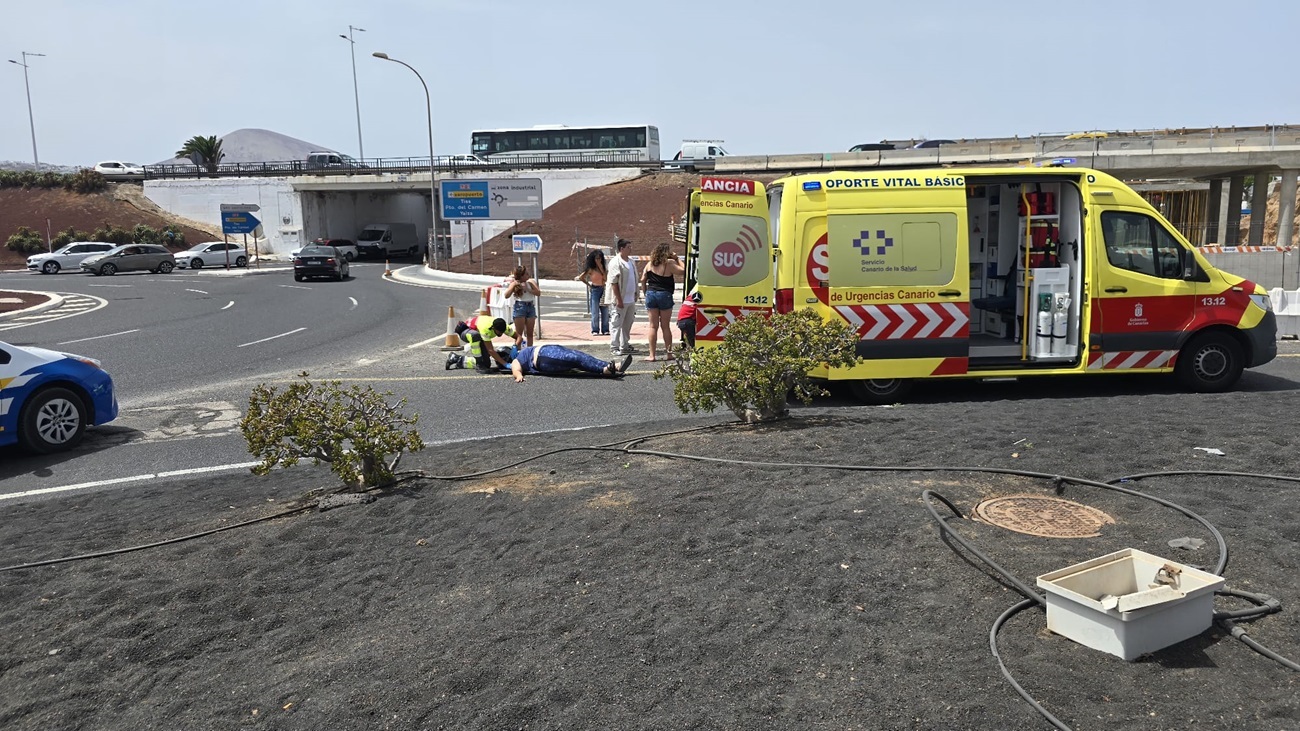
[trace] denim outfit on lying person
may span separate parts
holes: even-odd
[[[525,374],[556,375],[576,370],[588,373],[604,374],[611,363],[583,352],[558,345],[550,344],[526,347],[518,352],[516,359]]]

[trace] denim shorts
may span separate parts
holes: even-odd
[[[671,292],[656,290],[651,290],[646,292],[645,297],[645,306],[648,309],[665,310],[671,310],[673,306],[673,296]]]
[[[513,304],[512,316],[514,319],[525,318],[536,318],[536,307],[535,302],[531,301],[526,302],[518,301]]]

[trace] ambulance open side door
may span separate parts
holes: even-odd
[[[767,197],[763,184],[757,181],[729,178],[704,177],[699,189],[692,194],[688,213],[687,278],[688,292],[693,284],[701,296],[697,321],[696,341],[702,345],[715,344],[724,338],[729,325],[740,317],[755,314],[770,315],[774,302],[773,252],[770,242]]]

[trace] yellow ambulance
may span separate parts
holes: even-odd
[[[1111,175],[1087,168],[1009,168],[844,171],[794,175],[767,184],[742,178],[705,177],[689,197],[687,216],[687,289],[698,288],[697,341],[702,345],[719,342],[737,317],[810,308],[848,323],[858,332],[859,366],[814,373],[827,379],[850,381],[857,397],[875,403],[898,401],[917,378],[1010,378],[1092,373],[1173,373],[1193,391],[1221,391],[1232,387],[1244,368],[1265,364],[1276,356],[1276,323],[1266,291],[1254,283],[1215,268],[1139,195]]]

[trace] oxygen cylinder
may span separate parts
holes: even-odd
[[[1035,356],[1045,356],[1051,354],[1052,341],[1053,313],[1049,310],[1042,310],[1037,313],[1037,320],[1035,346]]]
[[[1068,332],[1070,299],[1068,295],[1059,294],[1055,296],[1054,309],[1052,316],[1052,337],[1051,354],[1061,356],[1068,355]]]

